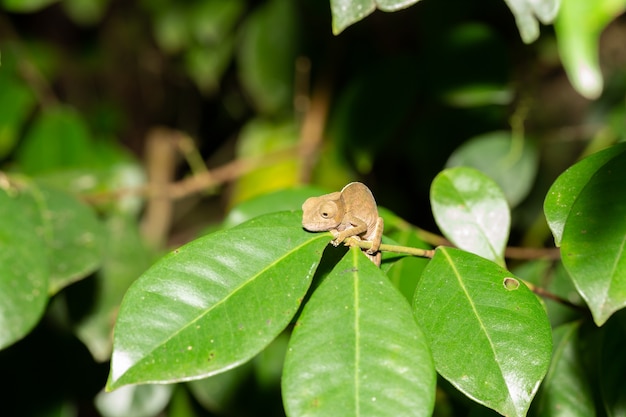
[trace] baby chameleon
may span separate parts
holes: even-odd
[[[364,253],[379,267],[381,262],[381,253],[378,251],[381,243],[383,228],[383,219],[379,217],[376,202],[369,188],[360,182],[352,182],[344,187],[341,192],[336,192],[318,197],[312,197],[306,200],[303,205],[303,226],[306,230],[315,232],[330,231],[335,238],[331,243],[336,247],[347,238],[353,236],[360,240],[372,242],[372,247]]]

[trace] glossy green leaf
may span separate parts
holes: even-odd
[[[378,9],[389,12],[396,11],[411,6],[420,0],[330,0],[332,16],[332,22],[333,32],[336,36],[349,26],[359,21],[373,12]]]
[[[563,2],[562,6],[554,25],[558,46],[559,54],[571,83],[580,94],[590,99],[597,99],[603,91],[603,80],[599,62],[599,46],[601,33],[610,22],[626,9],[626,0],[599,0],[595,1],[581,0],[568,0]]]
[[[173,389],[173,385],[140,385],[138,386],[127,386],[113,392],[100,392],[95,398],[95,405],[100,414],[104,417],[125,417],[129,416],[138,417],[151,417],[159,414],[164,410],[171,398]]]
[[[434,217],[437,224],[444,235],[458,247],[498,263],[504,266],[504,252],[508,238],[510,223],[510,212],[504,194],[493,180],[475,169],[464,167],[457,167],[444,170],[434,179],[431,188],[431,203]]]
[[[21,145],[17,158],[22,171],[30,175],[41,174],[63,168],[91,167],[96,162],[97,156],[93,151],[89,132],[85,123],[76,111],[63,107],[53,107],[40,114],[28,131]]]
[[[48,298],[48,260],[45,246],[36,230],[36,226],[25,213],[22,205],[13,196],[13,190],[10,195],[4,190],[0,189],[0,246],[0,349],[10,345],[24,336],[33,328],[43,314]]]
[[[434,405],[435,374],[430,353],[421,331],[412,316],[409,305],[377,267],[356,248],[352,248],[335,267],[313,294],[303,311],[294,329],[285,361],[282,386],[284,403],[287,415],[294,416],[430,416]]]
[[[594,174],[603,166],[615,157],[626,152],[626,143],[617,145],[591,155],[572,166],[560,175],[550,188],[546,196],[544,203],[544,213],[549,226],[553,234],[556,246],[561,246],[564,227],[573,210],[573,205]]]
[[[622,146],[623,151],[598,168],[588,180],[571,206],[570,214],[565,223],[561,245],[562,261],[578,290],[590,308],[596,324],[601,325],[616,311],[626,306],[626,194],[624,184],[626,176],[626,147]]]
[[[626,390],[624,390],[624,375],[626,375],[626,355],[624,355],[624,336],[626,333],[626,316],[624,312],[620,312],[602,329],[603,333],[602,348],[599,373],[600,373],[600,388],[607,416],[612,417],[626,417]]]
[[[526,43],[530,43],[536,40],[539,36],[539,21],[546,24],[552,23],[558,13],[561,0],[505,0],[513,14],[522,39]]]
[[[37,228],[40,239],[45,242],[50,263],[49,274],[49,293],[54,294],[67,285],[85,277],[97,269],[102,261],[104,243],[106,238],[104,229],[92,209],[69,194],[54,188],[43,185],[30,184],[23,189],[20,198],[23,208]]]
[[[293,73],[296,56],[298,35],[297,15],[294,3],[290,0],[270,0],[257,8],[254,13],[247,18],[243,30],[238,58],[241,81],[256,108],[262,113],[267,114],[277,113],[283,110],[291,108],[292,102]]]
[[[98,290],[88,314],[76,325],[75,330],[77,336],[87,347],[96,361],[103,362],[110,358],[112,349],[112,341],[111,337],[114,320],[124,295],[130,286],[150,265],[153,255],[139,234],[138,225],[136,218],[127,214],[118,214],[106,219],[106,236],[105,255],[103,259],[101,268],[97,271],[95,278]]]
[[[493,179],[503,191],[511,207],[517,206],[528,194],[533,186],[538,166],[538,155],[534,144],[526,138],[513,139],[510,132],[501,131],[489,133],[472,138],[456,149],[447,161],[446,167],[465,166],[475,168]]]
[[[595,408],[593,395],[588,376],[585,371],[579,339],[580,322],[572,322],[556,328],[553,333],[554,351],[550,368],[542,384],[536,411],[536,416],[547,417],[565,416],[578,417],[590,417],[595,415]]]
[[[424,271],[417,288],[414,300],[414,313],[429,342],[438,372],[453,385],[472,399],[507,416],[524,416],[549,366],[552,347],[551,329],[545,311],[536,296],[517,278],[508,271],[491,262],[472,254],[457,249],[440,247]],[[519,286],[505,285],[518,280]]]
[[[110,390],[130,383],[171,382],[206,377],[226,370],[249,360],[264,348],[285,328],[297,311],[308,288],[324,247],[328,244],[329,235],[325,233],[313,234],[303,230],[301,224],[302,212],[275,213],[259,217],[236,227],[205,236],[171,252],[150,268],[128,291],[121,306],[116,324],[110,376],[107,385]]]

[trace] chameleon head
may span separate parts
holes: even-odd
[[[342,221],[344,213],[343,205],[341,199],[333,199],[328,196],[312,197],[306,200],[302,206],[303,212],[303,217],[302,224],[305,229],[311,231],[327,231],[336,228]]]

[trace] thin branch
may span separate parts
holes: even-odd
[[[419,257],[431,258],[434,256],[435,250],[428,250],[419,248],[409,247],[397,245],[381,244],[379,250],[382,252],[391,252],[409,255]],[[370,249],[372,246],[372,242],[368,241],[364,241],[353,238],[355,237],[351,237],[344,240],[344,245],[349,246],[356,246],[362,249]]]

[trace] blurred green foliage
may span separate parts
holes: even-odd
[[[626,38],[625,0],[485,0],[481,2],[388,0],[228,0],[146,0],[135,2],[100,0],[0,0],[0,246],[3,260],[0,272],[1,335],[0,368],[10,388],[0,409],[0,415],[149,416],[164,411],[172,416],[233,415],[283,415],[279,381],[286,340],[281,336],[249,364],[209,379],[171,387],[138,387],[114,395],[104,393],[113,325],[124,293],[166,248],[145,240],[149,208],[159,199],[145,188],[154,181],[150,167],[167,165],[150,159],[145,151],[151,129],[165,125],[194,139],[189,153],[179,144],[172,147],[174,191],[183,193],[161,214],[168,247],[178,246],[205,231],[230,227],[269,211],[298,208],[305,197],[339,189],[352,179],[366,182],[385,211],[386,237],[410,246],[429,247],[411,224],[427,230],[439,230],[430,206],[429,185],[444,167],[469,166],[485,173],[501,188],[512,211],[509,246],[552,246],[553,240],[542,213],[544,197],[559,174],[583,156],[626,139]],[[567,324],[556,332],[556,346],[564,352],[547,377],[576,391],[567,362],[578,350],[597,352],[583,344],[588,322],[572,325],[572,318],[583,320],[575,307],[547,299],[548,315],[553,325]],[[575,287],[561,263],[537,259],[511,262],[517,275],[579,307],[590,290],[577,280]],[[410,301],[426,260],[408,259],[393,264],[387,275]],[[484,413],[444,383],[438,394],[435,415],[446,416]],[[624,340],[614,336],[623,324],[623,313],[608,321],[602,337],[612,352]],[[619,192],[610,211],[614,241],[621,236]],[[592,308],[600,323],[621,305],[620,288],[605,310]],[[583,192],[580,205],[596,213],[594,189]],[[203,177],[207,185],[192,193],[183,187],[184,180]],[[616,408],[623,400],[607,383],[600,387]],[[589,390],[584,391],[582,411],[600,407]],[[189,162],[194,156],[208,162],[208,175]],[[577,275],[587,260],[574,260],[568,264]],[[548,408],[547,392],[537,407],[540,416]],[[619,188],[600,167],[608,190]],[[579,247],[587,241],[572,239]]]

